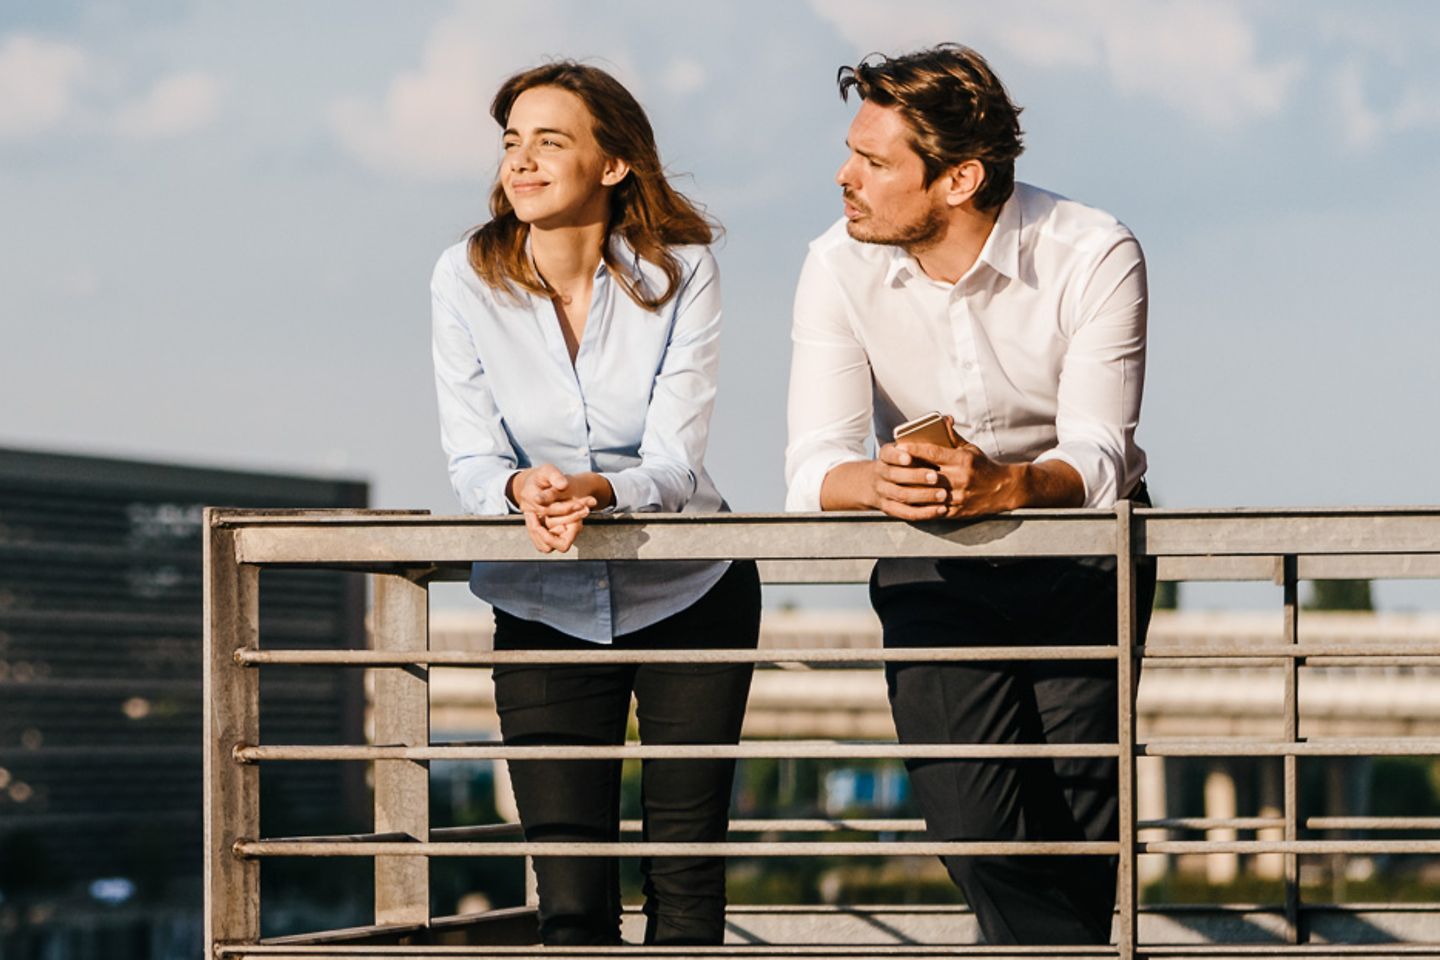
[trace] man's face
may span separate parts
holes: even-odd
[[[939,189],[939,180],[926,188],[924,162],[911,146],[909,127],[896,109],[863,101],[850,127],[846,142],[851,153],[836,175],[836,182],[842,189],[849,236],[862,242],[899,245],[906,248],[921,247],[938,236],[943,229],[945,205]]]

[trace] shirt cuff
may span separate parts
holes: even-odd
[[[654,483],[634,470],[611,472],[600,472],[600,476],[604,477],[610,484],[614,497],[614,504],[597,513],[620,512],[624,513],[645,512],[654,512],[660,510],[662,505]]]
[[[506,507],[508,512],[512,514],[522,513],[521,509],[509,495],[510,483],[511,478],[517,475],[521,470],[513,470],[502,474],[499,489],[499,495]]]
[[[862,454],[850,451],[816,455],[799,466],[792,475],[788,486],[785,506],[786,512],[818,512],[822,510],[821,493],[825,477],[837,466],[851,462],[862,462],[869,459]]]
[[[488,516],[502,515],[520,512],[518,507],[510,501],[506,494],[506,487],[511,476],[518,471],[512,470],[505,470],[497,474],[478,478],[473,485],[460,488],[462,506],[471,515]]]

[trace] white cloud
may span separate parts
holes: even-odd
[[[1303,69],[1297,60],[1265,60],[1258,51],[1255,27],[1236,4],[1200,0],[1038,0],[1000,13],[994,7],[923,0],[900,10],[863,0],[812,0],[812,8],[861,50],[901,51],[952,39],[1045,70],[1099,70],[1122,93],[1155,99],[1208,126],[1227,128],[1275,114],[1286,104]]]
[[[671,96],[687,96],[703,89],[707,81],[706,72],[702,64],[693,59],[677,58],[666,67],[661,77],[661,84]]]
[[[1405,91],[1389,106],[1375,105],[1367,85],[1364,67],[1359,60],[1351,59],[1341,65],[1332,78],[1334,106],[1338,111],[1343,139],[1347,146],[1359,151],[1365,151],[1375,147],[1384,137],[1420,129],[1440,127],[1440,100],[1422,93],[1413,87]]]
[[[213,121],[219,113],[220,83],[212,76],[202,72],[188,72],[161,78],[145,96],[121,106],[114,115],[114,130],[122,136],[132,139],[157,139],[173,137],[203,128]]]
[[[598,62],[639,95],[642,87],[628,67],[626,34],[613,17],[582,25],[574,7],[565,7],[551,0],[504,6],[461,1],[450,14],[435,24],[425,44],[418,67],[394,78],[380,102],[352,96],[333,103],[330,112],[331,126],[343,146],[369,166],[387,172],[439,180],[487,178],[496,160],[497,130],[489,115],[490,100],[501,81],[512,73],[561,54],[583,59],[590,50],[605,50],[611,62]],[[693,72],[683,80],[696,82]]]
[[[63,123],[73,111],[76,91],[87,73],[88,65],[86,55],[76,47],[23,34],[13,34],[0,41],[0,138],[25,139],[48,132]]]
[[[1354,149],[1365,149],[1373,145],[1381,133],[1382,119],[1377,112],[1370,107],[1366,97],[1362,72],[1358,64],[1352,61],[1345,64],[1338,70],[1333,80],[1335,92],[1335,105],[1338,110],[1345,142]]]

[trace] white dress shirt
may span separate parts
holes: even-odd
[[[1144,255],[1130,231],[1106,213],[1018,182],[974,265],[953,285],[931,280],[902,248],[852,240],[842,219],[811,244],[795,295],[786,469],[788,510],[819,511],[823,477],[838,464],[871,458],[866,441],[889,442],[894,426],[932,410],[953,415],[957,432],[999,463],[1059,460],[1071,465],[1084,481],[1084,506],[1107,507],[1133,488],[1145,474],[1146,458],[1134,441],[1144,377],[1147,294]]]
[[[465,512],[485,515],[515,512],[505,493],[508,478],[518,470],[548,461],[567,474],[594,471],[606,477],[614,491],[616,511],[714,512],[728,509],[703,465],[716,389],[721,314],[718,270],[707,247],[673,247],[684,269],[678,293],[656,312],[642,308],[629,298],[602,261],[596,272],[589,312],[573,365],[551,300],[520,290],[518,302],[484,284],[469,264],[465,241],[442,254],[432,277],[433,351],[442,439],[453,487]],[[729,562],[573,562],[476,563],[470,585],[479,597],[517,617],[540,621],[571,635],[603,644],[681,611],[700,598],[724,574]],[[665,276],[616,237],[611,240],[613,256],[652,292],[664,289]]]

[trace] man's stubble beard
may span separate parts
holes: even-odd
[[[861,223],[847,222],[847,231],[852,238],[860,242],[898,246],[913,254],[923,251],[933,245],[942,235],[946,226],[945,219],[939,207],[931,206],[924,216],[908,224],[897,225],[888,232],[881,230],[866,231]]]

